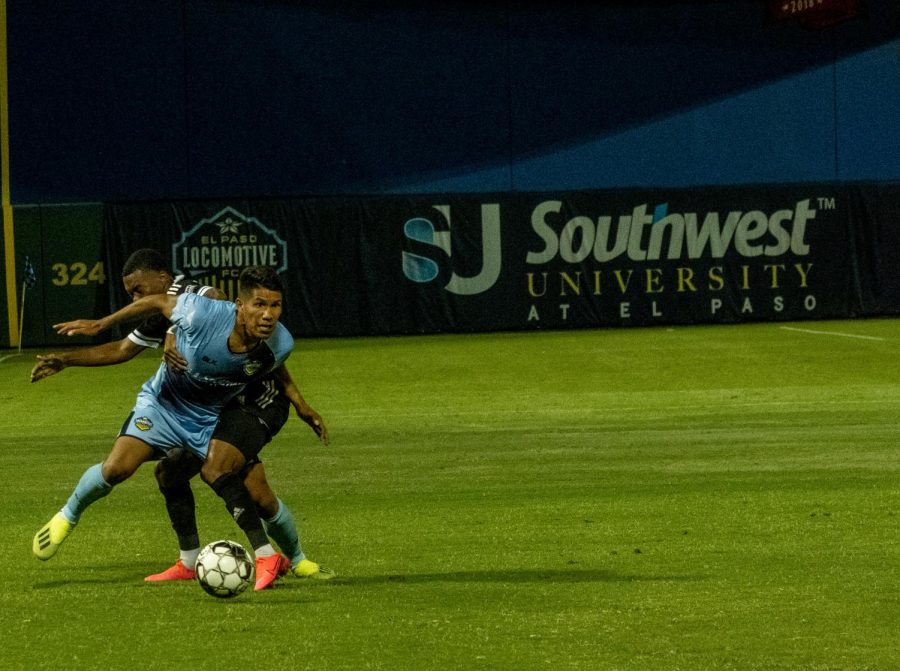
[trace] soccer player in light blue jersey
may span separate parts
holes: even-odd
[[[228,404],[220,416],[211,442],[223,441],[235,446],[247,460],[241,475],[268,534],[292,561],[292,573],[301,578],[331,579],[334,572],[309,559],[304,553],[292,511],[269,486],[259,452],[280,430],[287,420],[292,406],[300,418],[309,425],[324,444],[328,444],[328,433],[322,418],[304,399],[294,384],[286,388],[273,373],[249,384],[239,396]],[[200,548],[193,493],[189,480],[200,472],[203,461],[185,449],[170,450],[164,458],[157,462],[155,475],[179,544],[179,560],[166,570],[146,577],[147,582],[161,582],[192,579],[196,576],[193,567]],[[166,362],[177,371],[185,370],[187,363],[174,347],[174,336],[166,333],[171,323],[161,314],[152,314],[122,340],[65,352],[40,355],[31,375],[34,383],[72,366],[109,366],[129,361],[146,348],[158,348],[165,340]],[[131,254],[122,269],[122,282],[127,293],[134,301],[148,295],[193,293],[225,300],[225,296],[212,287],[190,283],[182,276],[174,276],[162,255],[156,249],[140,249]]]
[[[143,385],[134,408],[106,460],[86,470],[63,509],[35,535],[33,549],[38,558],[49,559],[73,529],[86,507],[108,494],[114,486],[131,476],[141,464],[153,458],[155,453],[184,447],[204,459],[201,476],[225,502],[225,506],[247,536],[256,556],[256,591],[270,586],[275,579],[290,570],[290,560],[276,552],[269,542],[258,514],[238,472],[244,459],[233,445],[216,441],[210,448],[210,439],[222,407],[251,381],[270,372],[286,371],[283,366],[293,347],[293,338],[279,320],[282,309],[282,285],[276,273],[268,267],[245,268],[239,279],[239,294],[234,304],[190,294],[146,296],[110,316],[97,320],[79,320],[56,325],[59,334],[94,335],[121,321],[161,311],[175,326],[177,348],[189,363],[184,374],[173,373],[165,364]]]

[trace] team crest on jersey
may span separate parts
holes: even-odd
[[[254,360],[250,360],[245,363],[243,368],[244,372],[248,377],[252,377],[254,375],[259,372],[263,365],[262,361]]]
[[[147,417],[139,417],[134,420],[134,424],[138,429],[142,431],[146,431],[150,430],[153,426],[153,422]]]

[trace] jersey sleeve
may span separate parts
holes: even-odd
[[[196,293],[200,295],[205,295],[214,290],[214,287],[207,285],[201,285],[185,281],[184,275],[179,275],[168,288],[167,293],[170,295],[179,295],[183,293]]]
[[[293,350],[294,342],[293,338],[289,331],[284,325],[279,322],[275,332],[268,342],[269,345],[275,355],[276,367],[284,363],[288,358]]]
[[[147,318],[126,337],[131,341],[141,347],[150,348],[158,348],[163,342],[167,331],[172,323],[160,313]],[[204,296],[214,289],[210,286],[184,282],[184,276],[179,275],[168,288],[167,294],[176,296],[187,293],[194,293]]]
[[[170,320],[178,329],[187,333],[197,333],[204,330],[212,332],[218,329],[229,329],[233,326],[235,305],[229,301],[217,300],[193,293],[185,293],[178,296],[175,307],[172,312]]]
[[[204,310],[203,299],[199,298],[197,294],[189,293],[183,293],[177,297],[176,304],[171,314],[170,321],[180,329],[189,332],[195,330],[198,323],[202,323]]]
[[[142,347],[149,348],[158,348],[164,340],[166,331],[170,324],[169,320],[159,313],[146,319],[127,336],[130,341]]]

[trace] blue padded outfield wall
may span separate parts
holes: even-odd
[[[875,241],[848,227],[866,221],[890,240],[897,222],[857,216],[848,203],[880,203],[866,211],[895,213],[900,168],[900,2],[868,0],[864,17],[823,30],[807,30],[795,22],[770,22],[763,0],[704,2],[377,1],[97,0],[93,2],[8,0],[10,194],[15,211],[15,269],[20,274],[25,254],[36,262],[41,305],[31,304],[25,318],[26,342],[54,341],[43,324],[70,306],[104,312],[118,295],[105,284],[117,240],[100,240],[114,206],[223,206],[250,217],[257,201],[310,202],[311,211],[329,211],[342,199],[345,213],[389,211],[388,219],[346,221],[386,246],[400,240],[409,261],[428,232],[396,209],[399,196],[431,209],[497,203],[522,215],[504,218],[504,239],[532,242],[531,207],[544,198],[566,202],[553,226],[565,227],[567,211],[593,217],[628,214],[640,202],[672,213],[793,208],[779,189],[800,185],[796,200],[835,198],[842,240],[872,258]],[[865,304],[860,294],[829,315],[900,313],[900,298],[879,290],[877,302]],[[699,197],[696,188],[739,187],[736,197]],[[889,268],[896,249],[878,248],[879,263]],[[312,332],[345,332],[339,325],[317,323]],[[81,207],[73,218],[60,212],[74,202]],[[145,226],[171,227],[171,221],[143,220]],[[425,316],[424,330],[443,324]],[[326,225],[334,225],[330,215],[316,215]],[[196,222],[218,213],[204,209]],[[375,207],[359,208],[360,196]],[[441,279],[449,266],[439,259]],[[421,330],[407,323],[399,332]]]
[[[16,203],[386,193],[535,191],[554,189],[751,184],[845,180],[900,180],[899,69],[900,2],[868,0],[868,17],[821,31],[767,22],[763,0],[703,2],[430,1],[114,0],[8,0],[12,201]]]

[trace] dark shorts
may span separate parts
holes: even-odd
[[[235,446],[243,455],[249,464],[259,462],[258,454],[263,448],[284,425],[289,415],[290,404],[283,397],[264,408],[256,406],[243,406],[236,404],[230,405],[223,410],[212,436],[212,440],[219,440]]]

